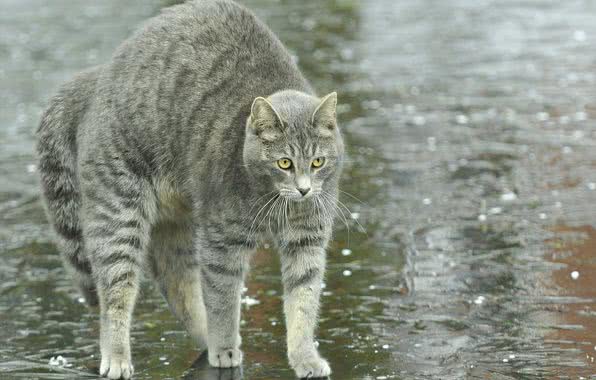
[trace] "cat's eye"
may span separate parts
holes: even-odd
[[[319,168],[323,166],[325,162],[325,159],[322,157],[321,157],[314,159],[312,162],[312,166],[315,168]]]
[[[290,159],[286,158],[282,158],[277,161],[277,165],[282,169],[287,170],[291,168],[292,166],[292,162]]]

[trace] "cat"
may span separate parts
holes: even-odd
[[[221,368],[240,366],[242,357],[239,329],[241,292],[251,257],[260,241],[271,238],[280,253],[289,362],[298,377],[324,377],[332,372],[326,360],[319,355],[314,339],[328,243],[331,236],[344,148],[336,117],[337,93],[319,98],[281,42],[252,12],[230,0],[197,0],[167,8],[117,48],[110,62],[82,72],[58,91],[43,115],[37,133],[37,148],[44,203],[64,260],[89,305],[100,305],[100,375],[113,379],[133,376],[129,331],[141,274],[150,273],[173,311],[199,347],[207,348],[209,364]]]

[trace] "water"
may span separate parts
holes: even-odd
[[[575,379],[596,377],[596,72],[593,53],[596,49],[596,3],[581,1],[463,1],[442,2],[327,0],[312,2],[249,0],[245,1],[280,35],[321,94],[335,90],[340,94],[340,118],[350,156],[342,187],[349,194],[341,198],[353,214],[346,216],[349,229],[339,223],[330,251],[319,336],[320,350],[331,362],[335,379]],[[48,97],[77,70],[105,61],[116,45],[142,21],[173,1],[148,0],[87,2],[26,0],[3,0],[0,13],[0,174],[0,377],[4,379],[58,379],[94,377],[98,366],[98,320],[78,299],[62,269],[39,201],[32,135]],[[240,371],[211,370],[167,309],[157,291],[147,283],[134,316],[133,355],[138,379],[249,379],[294,378],[286,362],[278,264],[275,254],[264,249],[256,256],[243,308],[244,368]]]

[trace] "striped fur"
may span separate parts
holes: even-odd
[[[331,373],[328,365],[313,345],[318,312],[320,286],[325,270],[325,249],[330,239],[344,145],[335,121],[336,94],[318,99],[279,40],[251,12],[229,0],[198,0],[170,8],[151,21],[118,48],[110,62],[77,75],[51,101],[38,128],[38,148],[43,195],[48,215],[55,230],[64,260],[90,304],[100,303],[101,374],[112,379],[131,377],[133,372],[129,334],[132,315],[142,273],[152,274],[170,307],[198,345],[209,349],[209,362],[216,367],[240,366],[242,356],[239,328],[241,291],[252,254],[260,240],[272,238],[280,249],[290,363],[299,376],[322,376]],[[293,161],[292,170],[282,170],[275,162],[285,156]],[[311,163],[317,157],[325,157],[325,165],[314,170]],[[304,196],[298,191],[306,186],[310,189]]]

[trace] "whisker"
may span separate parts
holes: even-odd
[[[275,201],[269,208],[265,216],[262,220],[257,227],[257,229],[260,228],[261,224],[266,220],[268,221],[269,232],[272,233],[273,233],[271,229],[271,214],[277,204],[282,197],[277,197]]]
[[[272,201],[277,199],[279,196],[279,194],[274,194],[259,210],[256,214],[254,218],[248,233],[247,242],[248,243],[253,236],[256,232],[256,231],[260,226],[262,222],[255,228],[255,224],[261,214],[265,209]]]
[[[331,205],[332,209],[335,213],[342,221],[348,230],[349,231],[350,229],[349,224],[343,209],[342,208],[338,206],[339,200],[338,200],[330,194],[322,190],[321,194],[326,201]],[[349,214],[349,210],[348,208],[348,212]]]
[[[337,203],[338,206],[342,208],[351,216],[352,213],[350,209],[342,202],[338,199],[336,199]],[[362,225],[357,219],[353,218],[353,219],[355,222],[359,227],[361,231],[359,232],[365,233],[363,234],[368,235],[366,230]],[[331,196],[331,194],[327,193],[328,196]]]
[[[361,200],[352,194],[348,192],[344,191],[340,189],[338,189],[340,192],[346,195],[360,203],[366,206],[368,206],[365,202]]]

